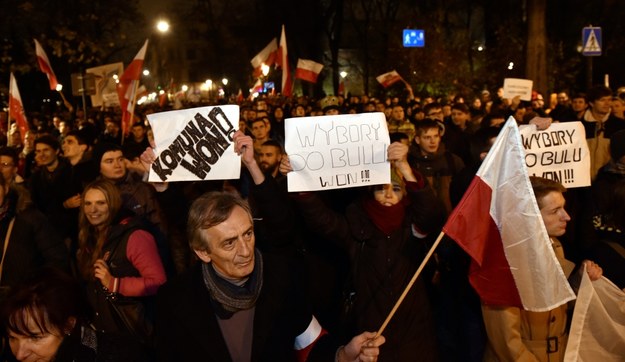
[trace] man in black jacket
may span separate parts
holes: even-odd
[[[309,310],[302,292],[303,288],[290,270],[289,263],[268,254],[262,254],[256,249],[253,223],[249,205],[239,197],[228,193],[216,192],[206,194],[194,202],[189,213],[188,229],[190,244],[201,263],[179,278],[163,286],[159,291],[155,335],[157,354],[160,361],[189,360],[222,361],[287,361],[291,360],[350,361],[357,359],[375,361],[384,337],[374,339],[375,333],[366,332],[353,338],[347,345],[337,348]],[[234,136],[235,149],[250,172],[255,185],[266,195],[270,195],[275,186],[273,178],[266,178],[254,158],[252,139],[238,131]]]

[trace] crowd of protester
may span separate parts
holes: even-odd
[[[229,191],[242,196],[249,204],[255,221],[256,247],[261,251],[291,260],[289,272],[302,277],[305,295],[319,323],[344,345],[355,335],[379,328],[465,191],[503,123],[510,117],[525,125],[538,117],[557,122],[583,122],[592,160],[592,186],[565,191],[567,232],[549,234],[560,239],[568,259],[579,265],[592,259],[619,288],[625,289],[625,93],[598,86],[579,94],[556,93],[548,101],[535,91],[530,102],[503,98],[501,91],[438,98],[409,96],[404,99],[361,96],[329,96],[319,100],[303,97],[286,98],[268,95],[240,102],[239,137],[251,138],[256,162],[266,177],[277,184],[279,192],[268,198],[259,195],[253,171],[243,168],[240,180],[148,184],[150,130],[144,115],[172,109],[149,104],[138,108],[127,136],[123,132],[118,111],[108,109],[29,115],[30,130],[22,136],[16,126],[5,127],[0,156],[0,239],[4,240],[0,277],[5,343],[3,359],[24,361],[37,356],[46,360],[95,360],[98,353],[113,356],[96,360],[118,361],[162,359],[152,331],[159,328],[156,296],[160,287],[203,261],[186,233],[190,204],[209,191]],[[422,361],[460,361],[507,360],[493,341],[493,311],[484,309],[467,279],[470,259],[452,240],[445,238],[384,334],[387,342],[380,347],[379,361]],[[286,177],[290,166],[284,148],[286,118],[357,113],[384,112],[391,140],[388,156],[393,165],[392,184],[376,187],[287,194]],[[282,199],[288,212],[282,225],[274,225],[265,204]],[[31,345],[34,337],[47,339],[45,348]],[[557,338],[565,338],[566,320]],[[557,360],[563,357],[564,343],[560,345]],[[182,104],[186,107],[217,104]],[[540,207],[545,199],[537,195]],[[132,309],[131,315],[119,309]]]

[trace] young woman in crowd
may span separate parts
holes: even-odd
[[[122,203],[120,194],[114,184],[105,180],[98,180],[87,186],[83,192],[81,211],[79,218],[79,249],[77,255],[77,262],[80,275],[87,284],[87,294],[95,313],[93,322],[98,330],[132,337],[141,342],[147,343],[151,333],[150,313],[151,298],[167,279],[154,238],[151,234],[142,228],[141,220],[130,212],[121,208]]]

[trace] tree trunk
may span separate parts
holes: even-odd
[[[548,84],[547,71],[547,59],[546,54],[547,40],[545,14],[546,14],[546,2],[543,0],[527,0],[528,10],[528,29],[526,75],[528,79],[533,80],[533,88],[544,95],[546,93]]]

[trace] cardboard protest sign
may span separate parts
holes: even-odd
[[[526,154],[525,159],[528,170],[530,176],[538,176],[557,181],[569,188],[589,186],[591,181],[590,174],[590,157],[583,125],[579,122],[568,122],[564,123],[554,123],[545,130],[538,131],[534,125],[520,127],[521,138]]]
[[[520,99],[526,101],[531,101],[533,82],[532,80],[512,78],[505,78],[503,88],[503,98],[510,99],[514,98],[516,96],[520,96]]]
[[[285,120],[285,148],[293,169],[288,175],[288,188],[289,192],[323,190],[364,186],[390,183],[390,164],[387,160],[387,148],[390,141],[384,113],[364,113],[362,114],[291,118]]]
[[[240,178],[240,157],[234,153],[233,135],[238,128],[239,114],[239,107],[235,105],[224,105],[226,106],[203,107],[151,114],[147,116],[152,128],[156,145],[155,153],[157,157],[151,168],[148,180],[152,182],[214,180],[235,179]]]
[[[97,107],[102,106],[108,106],[119,105],[119,101],[117,93],[117,85],[113,76],[116,75],[121,76],[123,73],[123,62],[119,62],[86,69],[86,73],[90,73],[95,75],[95,86],[96,94],[91,96],[92,105]]]

